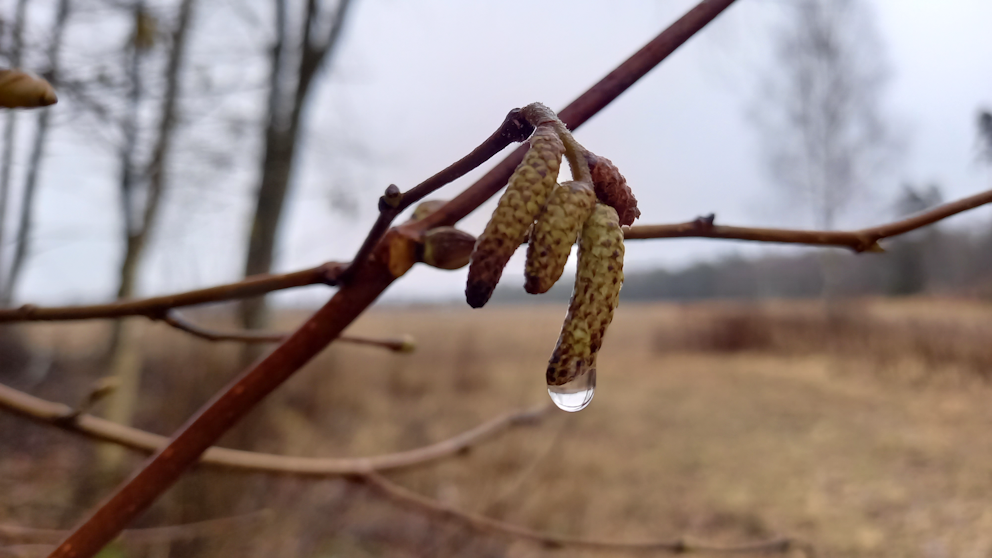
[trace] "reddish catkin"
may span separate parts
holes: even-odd
[[[525,272],[525,290],[533,295],[547,292],[558,280],[562,274],[572,247],[596,204],[596,196],[590,183],[573,181],[564,183],[555,188],[544,210],[539,216],[531,234],[528,248]]]
[[[630,225],[641,215],[637,205],[637,201],[623,176],[615,165],[608,159],[586,151],[584,155],[589,166],[596,194],[600,202],[612,207],[618,212],[620,225]]]
[[[474,308],[482,307],[489,299],[508,260],[523,241],[537,216],[542,211],[549,196],[556,183],[564,148],[553,125],[545,124],[537,127],[530,139],[530,147],[523,160],[514,172],[484,232],[479,237],[472,255],[466,289],[467,302]]]
[[[575,284],[567,315],[557,344],[549,361],[546,376],[548,386],[562,386],[585,374],[594,378],[596,367],[596,357],[619,300],[619,294],[623,279],[623,258],[624,254],[623,235],[616,210],[606,205],[599,203],[584,225],[579,244],[578,263]]]

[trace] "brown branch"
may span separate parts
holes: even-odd
[[[403,194],[395,185],[390,185],[379,201],[379,215],[352,262],[351,267],[342,274],[342,282],[347,281],[355,265],[367,258],[389,228],[396,216],[404,210],[433,192],[461,177],[483,164],[512,143],[523,141],[532,133],[533,127],[521,116],[520,109],[513,109],[507,114],[499,128],[481,144],[467,155]]]
[[[625,228],[625,240],[692,237],[732,239],[761,242],[786,243],[810,245],[848,247],[856,252],[881,251],[878,241],[912,231],[975,208],[992,203],[992,190],[984,192],[942,205],[928,211],[892,223],[854,231],[823,231],[755,228],[715,225],[713,215],[702,217],[685,223],[665,225],[642,225]]]
[[[647,541],[639,542],[602,540],[572,537],[544,533],[468,512],[462,511],[425,497],[392,482],[377,473],[366,473],[359,478],[393,501],[419,512],[458,522],[477,531],[525,540],[550,548],[568,548],[598,551],[629,552],[646,552],[650,551],[677,554],[698,552],[713,553],[786,553],[798,548],[810,557],[809,545],[791,538],[782,537],[766,541],[736,545],[718,545],[683,539],[664,541]]]
[[[728,7],[733,4],[734,0],[703,0],[560,112],[558,116],[570,130],[575,130],[610,103]],[[521,146],[512,153],[470,187],[433,213],[422,220],[402,226],[410,233],[419,233],[438,226],[452,225],[473,211],[503,187],[516,167],[522,160],[528,146]]]
[[[270,353],[239,376],[174,434],[173,438],[107,499],[64,540],[50,558],[91,558],[179,478],[209,447],[265,397],[330,343],[410,266],[392,265],[392,254],[413,251],[411,238],[419,238],[422,232],[439,225],[451,225],[483,203],[503,186],[522,156],[520,148],[463,193],[424,219],[388,232],[368,259],[359,262],[348,282],[303,325]],[[561,119],[574,129],[615,98],[731,4],[734,0],[704,0],[564,110]]]
[[[0,309],[0,323],[27,321],[58,321],[139,316],[158,317],[168,310],[174,308],[253,297],[274,291],[316,284],[336,285],[338,277],[346,264],[329,262],[320,266],[300,271],[282,274],[268,274],[249,277],[239,282],[186,292],[143,299],[117,301],[105,304],[83,306],[43,307],[28,304],[17,308]]]
[[[225,332],[204,327],[192,322],[174,309],[166,312],[161,321],[175,328],[197,337],[212,341],[235,341],[243,343],[277,343],[283,341],[289,334],[284,332],[248,331]],[[415,351],[415,343],[412,338],[392,339],[381,339],[343,335],[337,339],[341,342],[381,347],[396,352],[408,353]]]
[[[272,513],[266,509],[261,511],[248,514],[177,525],[126,530],[121,533],[121,541],[131,544],[157,544],[191,540],[224,534],[232,530],[245,528],[270,519]],[[0,539],[4,544],[15,545],[39,544],[54,546],[68,533],[64,530],[34,528],[0,524]]]
[[[411,468],[456,455],[508,429],[538,422],[551,407],[543,405],[531,409],[506,413],[451,438],[426,446],[410,450],[370,457],[346,458],[297,457],[212,447],[205,451],[199,460],[198,465],[248,472],[311,477],[329,477],[360,474],[369,472]],[[73,415],[76,411],[69,406],[41,399],[0,384],[0,407],[22,417],[41,424],[53,426],[96,440],[120,445],[133,450],[151,453],[165,446],[168,441],[165,437],[86,414]]]
[[[625,229],[625,239],[632,240],[694,237],[762,242],[847,247],[857,252],[877,250],[878,241],[918,229],[971,209],[992,203],[992,190],[946,204],[920,214],[885,225],[854,231],[823,231],[759,228],[715,225],[710,215],[679,224],[637,225]],[[0,309],[0,322],[35,321],[54,321],[108,318],[137,315],[156,316],[172,308],[244,298],[278,290],[316,284],[336,285],[346,264],[330,262],[315,268],[279,275],[267,275],[252,277],[240,282],[172,295],[89,306],[45,307],[26,305],[18,308]],[[445,205],[437,211],[447,212]],[[434,213],[428,218],[436,218]]]

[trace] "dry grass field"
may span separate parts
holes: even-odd
[[[992,555],[992,305],[979,301],[931,300],[846,300],[826,310],[819,302],[744,304],[621,304],[599,360],[599,386],[592,405],[576,415],[555,411],[536,425],[511,430],[454,459],[388,476],[399,484],[456,507],[548,532],[623,540],[687,537],[730,544],[789,534],[813,543],[821,557],[871,557],[978,558]],[[412,448],[446,438],[506,411],[547,401],[543,371],[566,309],[559,305],[530,305],[469,310],[458,307],[382,308],[363,316],[352,333],[385,336],[409,333],[417,338],[418,351],[406,355],[353,346],[336,345],[312,363],[225,440],[225,445],[296,455],[365,456]],[[104,556],[294,556],[318,558],[396,556],[611,556],[545,548],[490,535],[477,535],[461,525],[403,510],[361,485],[341,479],[311,480],[200,470],[188,476],[142,519],[142,526],[165,525],[269,510],[244,526],[192,541],[114,546]],[[100,495],[92,474],[93,443],[0,414],[0,523],[55,528],[70,526]],[[138,322],[144,337],[144,396],[137,425],[168,434],[236,372],[237,347],[190,339],[163,326]],[[30,369],[3,379],[45,397],[73,404],[100,371],[94,356],[106,330],[93,324],[31,326],[22,331],[35,349],[53,356],[44,378]]]

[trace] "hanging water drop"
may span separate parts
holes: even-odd
[[[568,412],[578,412],[588,406],[594,396],[596,383],[596,370],[593,368],[578,375],[573,380],[561,385],[548,385],[548,392],[553,402],[561,409]]]

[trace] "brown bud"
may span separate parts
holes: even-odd
[[[32,73],[19,70],[0,70],[0,107],[13,108],[32,108],[52,105],[58,101],[55,91],[48,81]]]
[[[468,233],[452,227],[437,227],[424,232],[421,258],[422,262],[433,267],[450,270],[458,269],[468,264],[477,239]]]
[[[590,169],[597,198],[603,203],[616,209],[621,225],[631,225],[640,215],[636,199],[633,194],[625,179],[620,173],[617,167],[608,159],[586,151],[585,157]]]
[[[426,217],[447,203],[447,200],[427,200],[417,205],[410,218],[411,222],[420,220]]]

